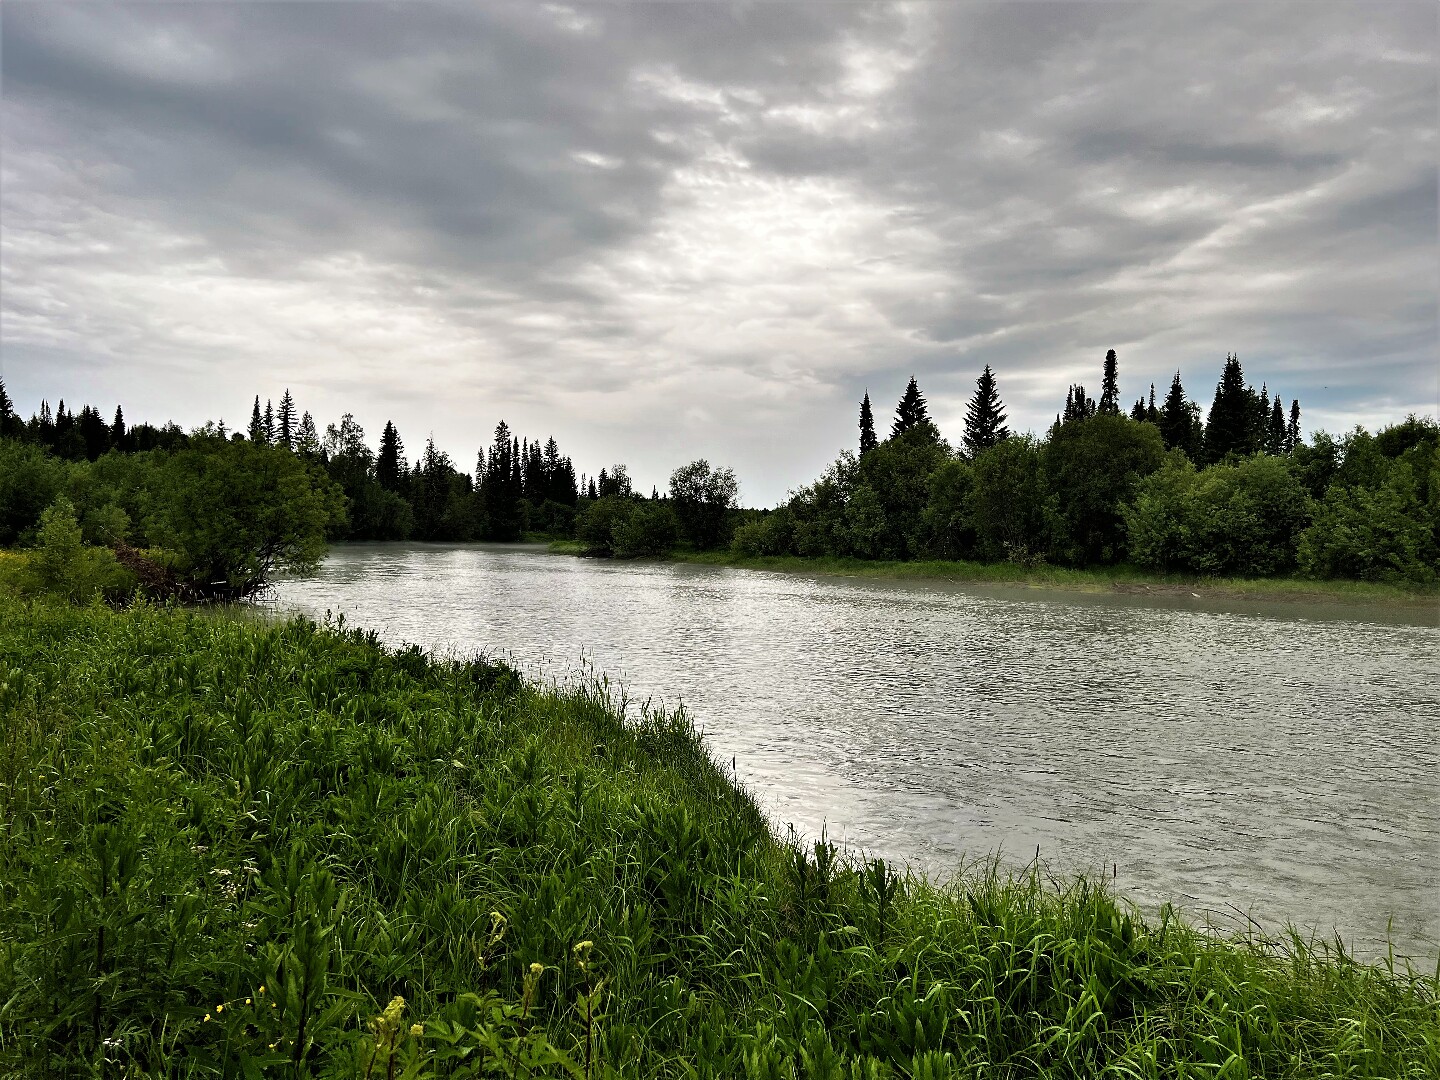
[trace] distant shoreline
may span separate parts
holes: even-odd
[[[1208,578],[1159,574],[1124,565],[1079,569],[1043,565],[1030,568],[1013,563],[925,560],[903,562],[826,557],[772,556],[743,556],[725,552],[699,552],[675,551],[665,560],[721,567],[836,576],[1049,588],[1083,592],[1146,596],[1402,605],[1411,608],[1432,607],[1440,620],[1440,588],[1421,588],[1351,580]],[[551,541],[547,550],[557,554],[583,555],[585,549],[579,541]]]

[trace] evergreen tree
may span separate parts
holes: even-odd
[[[1289,418],[1286,431],[1286,453],[1293,452],[1302,445],[1302,441],[1299,422],[1301,413],[1298,399],[1293,399],[1290,409]]]
[[[598,497],[596,480],[592,477],[589,481],[588,490],[587,494],[589,499],[593,500]]]
[[[385,490],[399,493],[402,489],[402,478],[408,474],[408,464],[405,458],[403,443],[393,422],[387,421],[383,430],[376,462],[376,479]],[[482,475],[483,470],[477,468],[477,476]]]
[[[265,441],[265,432],[258,395],[254,399],[251,418],[247,434],[249,439],[253,443],[259,443]]]
[[[1083,384],[1072,384],[1067,394],[1065,409],[1062,419],[1062,423],[1076,422],[1091,418],[1097,414],[1097,405],[1093,398],[1088,397]]]
[[[1156,405],[1156,399],[1155,384],[1151,382],[1145,420],[1158,426],[1159,420],[1159,411]]]
[[[1145,421],[1146,417],[1146,408],[1144,399],[1137,398],[1132,407],[1129,414],[1132,421],[1139,422]]]
[[[128,435],[121,406],[117,405],[111,429],[111,443],[118,450],[125,451],[129,448]]]
[[[294,450],[296,430],[295,403],[287,387],[282,397],[277,416],[277,444],[289,450]]]
[[[491,539],[506,541],[519,539],[523,531],[517,470],[518,440],[513,437],[507,424],[502,420],[497,424],[491,448],[487,458],[484,478],[481,485]]]
[[[307,411],[302,416],[296,438],[296,450],[308,458],[318,458],[321,453],[321,446],[318,434],[312,415]]]
[[[1009,430],[1005,423],[1006,417],[991,367],[987,363],[977,381],[977,386],[967,406],[963,442],[968,454],[972,459],[1001,441],[1009,437]]]
[[[1098,408],[1098,412],[1113,415],[1119,415],[1118,368],[1118,361],[1116,351],[1110,348],[1105,355],[1103,370],[1102,393]]]
[[[1158,425],[1167,450],[1179,448],[1193,459],[1199,456],[1202,441],[1200,433],[1197,405],[1186,397],[1178,370],[1159,413]]]
[[[898,436],[922,423],[929,423],[928,408],[914,376],[912,376],[900,401],[897,405],[895,418],[891,434],[892,438]]]
[[[1286,428],[1284,412],[1280,396],[1276,393],[1266,429],[1265,451],[1269,454],[1277,455],[1285,452],[1286,442]]]
[[[275,419],[271,401],[267,399],[262,422],[262,430],[265,442],[273,445],[276,437]]]
[[[867,389],[862,400],[859,417],[860,436],[859,445],[859,452],[862,457],[868,452],[878,447],[878,441],[875,430],[872,409]]]
[[[1250,452],[1255,425],[1254,392],[1245,384],[1242,367],[1237,355],[1229,354],[1226,361],[1206,423],[1204,439],[1204,457],[1208,463],[1219,462],[1229,453],[1245,454]]]
[[[23,426],[18,415],[14,411],[13,403],[5,389],[3,379],[0,379],[0,437],[19,438]]]
[[[95,461],[110,449],[110,429],[97,409],[86,404],[82,409],[76,422],[76,430],[79,436],[85,458],[90,461]]]

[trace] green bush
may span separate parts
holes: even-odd
[[[1413,451],[1391,465],[1382,485],[1372,488],[1333,484],[1315,508],[1313,522],[1299,539],[1299,564],[1303,573],[1318,578],[1353,578],[1401,583],[1431,584],[1440,574],[1440,450],[1424,455]],[[1419,477],[1415,465],[1430,467]]]
[[[635,502],[627,513],[612,524],[612,553],[618,558],[656,557],[664,555],[673,549],[678,539],[679,529],[675,514],[666,502],[652,500]]]
[[[1295,568],[1298,540],[1310,517],[1310,500],[1287,458],[1263,455],[1229,461],[1197,471],[1185,456],[1172,451],[1161,470],[1140,481],[1134,501],[1123,511],[1131,560],[1140,565],[1159,569],[1209,575],[1264,576],[1287,573]]]
[[[24,594],[35,595],[51,593],[82,604],[96,598],[120,599],[134,588],[134,577],[117,561],[113,552],[107,548],[86,546],[73,504],[61,495],[41,515],[35,546],[17,571],[10,575],[11,587]]]
[[[795,515],[789,507],[781,507],[737,527],[732,537],[731,549],[735,554],[747,557],[778,556],[790,554],[795,547]]]

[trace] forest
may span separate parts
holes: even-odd
[[[21,418],[0,383],[0,546],[60,552],[31,562],[25,573],[69,581],[82,593],[122,593],[139,583],[156,595],[248,596],[277,574],[313,567],[328,542],[351,540],[574,540],[585,554],[626,558],[689,551],[730,551],[736,556],[997,562],[1084,568],[1126,564],[1163,573],[1254,578],[1284,576],[1433,586],[1440,563],[1440,428],[1433,418],[1411,416],[1378,431],[1301,435],[1299,404],[1248,384],[1238,356],[1227,355],[1208,412],[1188,396],[1179,372],[1158,404],[1155,387],[1125,410],[1120,399],[1118,358],[1112,349],[1103,359],[1099,401],[1075,383],[1044,435],[1011,432],[995,374],[987,364],[977,379],[957,444],[946,440],[913,376],[898,402],[887,438],[880,439],[868,392],[860,404],[858,440],[820,476],[773,510],[742,509],[735,472],[700,459],[674,469],[666,492],[637,493],[624,463],[580,475],[554,439],[522,438],[502,420],[468,473],[430,439],[412,463],[394,423],[386,423],[374,450],[350,413],[321,430],[285,390],[278,407],[255,396],[248,428],[127,425],[120,406],[111,419],[88,403],[78,413],[44,403],[28,421]]]

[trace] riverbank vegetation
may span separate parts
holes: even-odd
[[[253,590],[277,569],[305,567],[326,539],[576,540],[586,554],[624,558],[728,550],[735,560],[788,559],[986,564],[985,578],[1092,570],[1104,578],[1133,568],[1180,580],[1371,582],[1424,593],[1440,584],[1440,427],[1433,418],[1412,416],[1372,434],[1360,427],[1338,439],[1320,430],[1302,438],[1299,403],[1248,385],[1238,357],[1227,357],[1206,419],[1176,374],[1160,405],[1153,388],[1126,413],[1120,407],[1118,359],[1112,349],[1103,360],[1100,400],[1074,384],[1044,436],[1010,432],[996,374],[987,365],[977,381],[957,444],[946,441],[913,377],[898,402],[888,439],[879,438],[868,393],[861,403],[857,452],[844,451],[822,476],[771,510],[742,510],[735,473],[701,460],[674,469],[666,491],[637,492],[623,463],[580,476],[556,442],[517,437],[502,420],[469,474],[430,441],[412,466],[394,424],[386,424],[376,453],[349,414],[321,434],[286,391],[278,411],[256,400],[244,435],[214,423],[188,435],[173,425],[127,427],[119,409],[110,425],[89,405],[76,415],[47,406],[22,423],[0,385],[0,546],[33,541],[43,511],[62,495],[73,504],[89,544],[109,544],[145,584],[161,580],[192,595]],[[144,568],[134,552],[147,546],[168,553]]]
[[[1440,1073],[1440,1008],[1434,976],[1356,963],[1333,949],[1209,939],[1166,911],[1144,920],[1093,883],[982,868],[941,889],[882,863],[775,836],[753,802],[709,756],[683,715],[629,707],[603,682],[556,691],[527,684],[502,664],[388,650],[357,629],[136,606],[124,610],[0,596],[0,1073],[19,1076],[420,1076],[856,1078],[1029,1077],[1430,1077]]]

